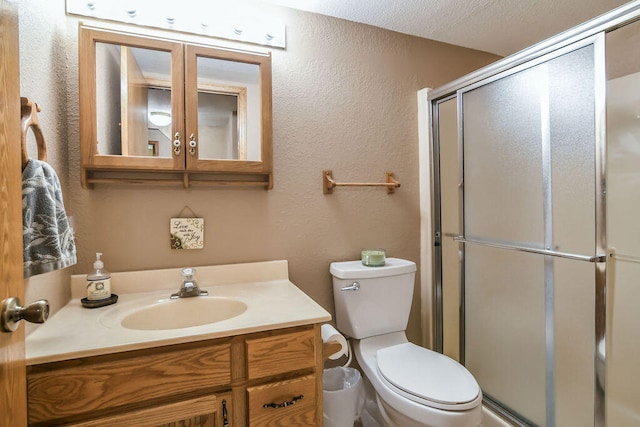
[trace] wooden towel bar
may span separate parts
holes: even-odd
[[[386,172],[386,183],[341,183],[337,182],[333,179],[331,170],[323,170],[323,194],[330,194],[333,192],[333,188],[339,186],[369,187],[386,187],[387,193],[389,194],[394,193],[396,188],[400,187],[400,182],[395,179],[393,172]]]

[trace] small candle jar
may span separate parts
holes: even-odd
[[[361,252],[361,256],[362,264],[366,266],[373,267],[385,266],[385,257],[386,255],[384,249],[363,249]]]

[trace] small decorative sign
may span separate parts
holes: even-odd
[[[204,246],[204,218],[191,217],[189,218],[178,217],[170,219],[170,233],[171,249],[202,249]]]

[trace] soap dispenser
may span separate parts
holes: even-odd
[[[88,273],[86,279],[86,285],[87,297],[81,300],[84,307],[91,308],[99,307],[115,303],[117,300],[117,295],[111,294],[110,277],[111,279],[110,273],[104,268],[104,264],[101,259],[102,253],[96,253],[96,260],[93,264],[93,270]]]

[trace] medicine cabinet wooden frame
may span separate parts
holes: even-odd
[[[272,113],[272,78],[270,53],[258,53],[227,49],[176,40],[102,29],[80,24],[79,30],[79,68],[81,181],[83,188],[93,188],[94,184],[125,183],[135,183],[153,185],[181,185],[187,187],[199,185],[254,186],[271,189],[273,184]],[[96,43],[101,43],[169,52],[171,60],[171,79],[163,82],[171,88],[171,134],[179,150],[172,150],[172,157],[136,156],[98,154]],[[260,160],[247,160],[242,158],[246,145],[239,144],[240,159],[202,159],[198,157],[198,144],[189,142],[198,138],[198,89],[197,58],[210,58],[259,65],[260,95]],[[205,91],[221,93],[238,93],[238,104],[246,103],[246,95],[242,93],[242,87],[221,87]],[[238,121],[247,120],[239,110]]]

